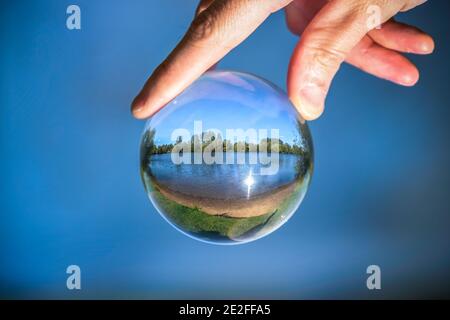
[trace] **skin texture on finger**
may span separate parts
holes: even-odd
[[[348,56],[346,62],[366,72],[382,79],[406,86],[413,86],[419,79],[419,72],[412,62],[401,54],[393,50],[381,46],[373,41],[369,36],[365,36],[352,50]]]
[[[392,19],[382,25],[380,29],[374,29],[369,32],[370,37],[379,44],[389,49],[407,53],[422,54],[429,54],[433,52],[435,46],[432,37],[416,27],[395,21]],[[287,25],[291,32],[300,36],[310,22],[319,11],[329,0],[318,0],[312,2],[308,0],[295,0],[285,8]]]
[[[369,31],[367,23],[367,8],[372,5],[378,5],[381,9],[381,23],[385,22],[405,6],[405,1],[384,1],[380,0],[362,1],[334,0],[329,2],[318,12],[305,30],[301,39],[293,53],[288,72],[288,94],[304,119],[313,121],[323,113],[325,100],[332,80],[342,63],[346,60],[353,50]]]
[[[329,0],[293,0],[285,9],[286,23],[290,31],[295,34],[301,35],[308,25],[313,18],[328,1]]]
[[[195,18],[187,33],[165,61],[155,70],[144,86],[140,93],[132,103],[132,112],[136,118],[145,118],[151,116],[176,96],[230,51],[250,35],[272,12],[281,9],[292,0],[273,0],[269,1],[247,0],[215,0]]]
[[[214,1],[215,0],[201,0],[197,8],[195,13],[195,17],[196,17],[209,7]]]
[[[391,20],[381,26],[381,29],[374,29],[369,32],[369,36],[376,42],[386,48],[406,53],[423,54],[429,54],[433,52],[435,46],[432,37],[419,29],[413,26]]]
[[[434,43],[431,37],[413,26],[397,22],[392,19],[382,25],[382,29],[375,29],[369,32],[369,36],[365,36],[348,55],[345,61],[346,62],[366,72],[382,79],[388,80],[401,85],[411,86],[417,82],[419,77],[417,68],[406,58],[394,51],[422,54],[426,54],[432,52],[434,47]],[[311,7],[308,0],[296,0],[286,7],[286,22],[289,28],[294,34],[301,35],[308,24],[327,1],[328,0],[319,0],[314,2],[315,6]]]
[[[416,27],[395,21],[392,19],[382,25],[380,29],[371,30],[369,34],[372,39],[379,44],[389,49],[407,53],[422,54],[428,54],[433,52],[434,48],[434,42],[431,36],[422,31]],[[304,0],[295,0],[285,8],[287,25],[291,32],[300,36],[310,22],[319,11],[329,0],[318,0],[314,1]]]
[[[215,0],[201,0],[197,8],[195,13],[195,17],[197,17],[199,15],[211,5]],[[220,61],[218,61],[209,68],[208,71],[210,70],[214,70],[217,66],[219,62]]]
[[[408,11],[414,8],[427,2],[429,0],[408,0],[410,1],[406,1],[406,2],[402,8],[399,10],[402,12]]]

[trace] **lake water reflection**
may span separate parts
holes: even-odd
[[[211,165],[205,164],[174,164],[171,160],[171,154],[152,155],[149,165],[153,176],[157,183],[173,191],[197,197],[199,196],[214,199],[238,199],[248,196],[247,192],[249,188],[248,178],[251,176],[250,197],[261,195],[284,185],[292,183],[298,178],[303,165],[299,156],[287,154],[280,154],[278,162],[278,173],[271,175],[259,175],[262,164],[249,164],[249,155],[247,152],[245,164],[215,164]]]

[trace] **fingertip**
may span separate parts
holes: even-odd
[[[139,114],[140,114],[144,106],[144,105],[141,98],[140,99],[140,94],[133,99],[133,100],[131,104],[131,109],[130,107],[131,112],[134,117],[139,118]]]
[[[401,84],[404,86],[408,87],[412,87],[416,85],[418,83],[419,79],[418,75],[417,77],[405,76]]]
[[[430,35],[423,33],[416,37],[416,39],[412,39],[414,42],[409,46],[411,46],[411,50],[406,50],[406,52],[422,55],[432,54],[435,48],[435,44],[434,40]]]
[[[423,40],[420,44],[420,49],[421,53],[426,54],[430,54],[434,52],[435,48],[435,43],[433,38],[429,35],[425,35]]]
[[[318,119],[322,114],[324,110],[324,108],[323,104],[319,105],[314,104],[309,101],[303,97],[301,96],[291,96],[290,99],[294,106],[297,110],[302,118],[307,121],[310,121]]]
[[[151,110],[145,100],[142,99],[140,95],[138,95],[133,101],[131,107],[131,112],[134,117],[138,119],[144,119],[149,117],[153,114]]]
[[[141,108],[143,109],[138,109],[133,111],[132,113],[135,118],[141,120],[147,119],[148,118],[152,116],[156,112],[152,110],[150,110],[147,108]]]
[[[144,112],[141,111],[143,110],[133,110],[132,115],[133,113],[133,115],[136,119],[143,120],[147,118],[152,115],[148,115]]]
[[[415,85],[416,85],[419,80],[420,76],[420,74],[417,68],[414,66],[411,70],[403,74],[399,80],[399,84],[403,85],[404,86],[411,87]]]

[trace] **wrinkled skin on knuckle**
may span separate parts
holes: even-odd
[[[328,91],[330,75],[332,77],[337,71],[344,60],[344,58],[341,53],[337,51],[327,47],[317,47],[313,49],[310,49],[309,60],[310,62],[307,67],[305,81],[308,82],[309,81],[314,83],[324,91]]]
[[[336,66],[340,64],[345,60],[346,52],[342,48],[341,42],[345,41],[345,36],[338,33],[333,28],[325,27],[327,28],[316,29],[309,37],[305,39],[305,48],[312,62],[316,65],[324,69]]]
[[[192,41],[200,41],[209,39],[214,32],[216,27],[214,21],[214,17],[211,12],[206,10],[201,13],[195,18],[190,27],[188,33],[188,39]]]
[[[358,31],[365,26],[367,21],[368,15],[367,10],[370,5],[370,2],[364,1],[354,1],[355,3],[348,8],[339,8],[343,11],[335,13],[334,17],[324,26],[332,30],[336,33],[341,33],[342,31],[349,32],[354,31],[354,32]]]
[[[225,46],[226,40],[227,32],[233,29],[235,20],[233,16],[234,15],[239,13],[239,7],[240,3],[237,1],[215,0],[208,8],[200,13],[193,21],[189,29],[187,38],[192,44],[201,46],[204,42],[207,46],[216,45]],[[241,0],[245,2],[250,0]]]
[[[187,41],[194,46],[207,47],[212,48],[217,47],[223,49],[231,49],[244,39],[254,23],[267,13],[268,2],[259,0],[215,0],[207,9],[201,12],[193,22],[190,27],[186,37]]]
[[[318,47],[314,49],[313,59],[314,63],[318,66],[325,70],[333,69],[341,64],[345,59],[345,55],[338,50],[334,49],[330,47]]]
[[[339,49],[339,46],[336,41],[330,43],[330,38],[322,33],[321,35],[315,35],[313,39],[306,39],[304,46],[305,54],[303,58],[307,62],[304,66],[303,74],[302,78],[304,83],[312,82],[325,91],[327,91],[329,86],[329,79],[335,74],[346,57],[346,52]]]
[[[365,10],[365,1],[351,1],[356,3],[349,10],[347,9],[341,13],[330,17],[328,21],[324,21],[319,25],[313,26],[310,30],[308,37],[304,39],[306,48],[314,64],[325,70],[330,70],[337,69],[342,64],[353,47],[355,38],[359,41],[364,32],[360,32],[365,25],[364,17],[362,12]]]

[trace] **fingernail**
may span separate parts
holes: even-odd
[[[409,72],[402,75],[399,80],[399,84],[406,86],[413,86],[418,82],[419,78],[419,73],[417,70],[413,73]]]
[[[133,115],[137,117],[138,117],[141,112],[143,109],[143,107],[141,106],[138,107],[132,110]]]
[[[144,111],[144,107],[141,105],[139,106],[133,106],[131,109],[131,114],[137,119],[142,119],[143,117],[142,112]]]
[[[322,114],[324,107],[324,102],[326,94],[323,89],[314,84],[305,86],[301,89],[298,96],[292,99],[294,104],[299,111],[302,116],[305,120],[313,120],[318,118]]]
[[[430,54],[431,53],[434,51],[434,42],[432,41],[425,41],[420,44],[420,49],[422,53]]]
[[[134,104],[132,108],[132,112],[135,113],[139,113],[143,108],[143,106],[142,105],[138,105]]]

